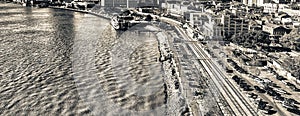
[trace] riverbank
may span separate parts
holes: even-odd
[[[41,80],[46,80],[48,82],[40,84],[46,89],[41,89],[46,95],[38,93],[29,93],[28,95],[34,94],[42,96],[44,101],[35,100],[40,103],[48,102],[56,110],[43,113],[49,115],[56,113],[61,114],[114,115],[126,114],[139,115],[147,114],[160,115],[178,115],[186,113],[186,101],[182,94],[183,93],[180,87],[177,70],[175,63],[170,50],[168,50],[167,34],[160,32],[164,28],[158,29],[152,29],[156,26],[150,26],[143,27],[135,26],[119,35],[109,24],[109,16],[113,16],[106,13],[114,11],[97,8],[87,11],[65,8],[55,8],[96,15],[102,18],[96,17],[79,13],[67,12],[59,10],[32,8],[28,7],[29,11],[35,13],[38,11],[42,14],[47,14],[59,12],[59,14],[69,14],[67,15],[52,15],[42,16],[38,14],[32,15],[39,18],[36,23],[28,23],[29,32],[24,28],[24,36],[20,38],[28,37],[28,41],[37,38],[31,36],[31,32],[37,33],[39,28],[43,27],[45,32],[61,29],[59,32],[53,32],[50,38],[47,35],[43,40],[38,38],[34,41],[41,41],[40,44],[45,44],[47,39],[52,46],[62,46],[52,53],[59,53],[56,57],[67,60],[68,66],[46,67],[45,75],[42,69],[36,68],[32,76],[39,78],[44,75]],[[62,85],[57,84],[63,92],[56,93],[56,88],[48,87],[49,82],[51,84],[52,75],[57,73],[61,75],[52,78],[60,79],[69,76],[73,86],[65,89],[60,86],[69,86],[68,84]],[[10,104],[11,109],[5,109],[5,113],[14,115],[16,108],[22,109],[15,105],[20,103],[9,102],[11,99],[15,100],[15,98],[8,98],[10,96],[5,96],[9,99],[1,101]],[[47,60],[43,62],[39,60],[46,56],[50,57],[54,54],[41,55],[48,52],[44,51],[40,53],[35,53],[35,55],[42,54],[35,60],[40,62],[35,65],[44,65],[46,63],[52,64],[54,62]],[[71,96],[63,91],[77,92],[72,95],[77,97],[68,102],[69,97]],[[23,107],[31,107],[28,101],[21,100]],[[131,52],[129,49],[118,49],[129,47],[133,44],[137,44]],[[17,31],[27,26],[20,23],[21,28],[15,29],[9,32]],[[70,104],[75,104],[76,109],[69,109]],[[24,80],[28,76],[26,75],[16,81],[16,82]],[[47,95],[47,90],[51,90],[54,95]],[[28,20],[20,15],[16,15],[22,20]],[[8,89],[20,86],[18,85],[10,85]],[[54,72],[57,70],[64,72],[67,70],[70,71],[66,73]],[[58,40],[54,41],[52,36],[57,36]],[[64,49],[70,50],[66,56]],[[125,57],[117,57],[117,52]],[[56,64],[59,65],[65,65],[63,61]],[[35,87],[37,82],[29,84]],[[44,45],[51,50],[53,50],[50,46]],[[19,96],[24,93],[17,91]],[[65,23],[70,24],[67,29]],[[3,39],[17,39],[13,37]],[[12,6],[16,6],[22,10],[23,8],[16,5]],[[33,55],[28,52],[28,57]],[[35,112],[43,111],[42,108]],[[20,33],[13,34],[17,36],[21,34]],[[44,35],[39,35],[38,37],[45,37]],[[57,17],[63,18],[59,21]],[[32,42],[26,46],[33,45]],[[60,59],[56,59],[53,61],[60,61]],[[29,13],[26,10],[23,14]],[[55,23],[48,23],[55,20]],[[71,45],[64,48],[64,45]],[[28,114],[33,113],[28,110]],[[127,63],[122,61],[126,59]],[[9,67],[8,63],[5,67]],[[33,99],[34,98],[26,96],[24,96]],[[50,101],[47,97],[51,97]]]
[[[120,8],[110,8],[102,7],[98,5],[96,5],[96,6],[89,10],[83,10],[71,8],[68,8],[64,6],[49,6],[50,8],[57,9],[68,10],[78,12],[91,14],[105,19],[110,20],[113,16],[122,12],[122,9]]]
[[[182,95],[183,91],[181,85],[178,71],[172,51],[170,51],[167,33],[158,31],[162,30],[152,26],[140,27],[136,27],[137,30],[131,29],[116,37],[117,34],[115,30],[107,28],[104,35],[106,39],[101,41],[98,46],[107,50],[102,49],[98,51],[99,56],[104,59],[96,62],[99,69],[99,80],[101,81],[103,90],[106,91],[108,98],[112,98],[108,101],[112,103],[121,104],[120,106],[113,106],[118,109],[118,113],[130,114],[134,115],[135,110],[140,113],[143,112],[147,112],[155,110],[158,114],[167,115],[172,115],[189,114],[189,107],[186,102],[186,98]],[[111,9],[107,9],[96,7],[88,11],[77,10],[66,8],[58,8],[96,15],[106,19],[109,19],[114,13],[118,12]],[[148,48],[146,49],[140,48],[135,50],[133,54],[127,49],[123,52],[121,48],[125,47],[134,48],[139,43]],[[140,77],[136,80],[143,80],[146,82],[136,82],[131,79],[136,77]],[[115,97],[118,91],[124,94],[124,96]],[[140,62],[151,66],[150,70]],[[115,55],[123,54],[120,60]],[[148,33],[148,31],[158,32],[156,34]],[[134,59],[130,59],[134,53],[136,54]],[[131,63],[126,63],[127,61],[122,59],[129,59]],[[122,75],[125,75],[126,80],[121,79]],[[151,37],[147,39],[141,39],[147,36]],[[160,108],[153,109],[153,105]],[[148,59],[157,59],[155,62]],[[127,45],[129,40],[132,44]],[[129,78],[127,73],[131,72]],[[112,77],[104,75],[115,75]],[[151,99],[154,101],[147,101],[147,99]],[[116,46],[119,49],[113,50]],[[121,82],[126,84],[118,85]],[[105,110],[115,110],[109,108]],[[130,108],[125,111],[124,108]],[[148,75],[153,74],[154,70],[155,75]],[[126,43],[122,41],[127,40]],[[141,95],[142,93],[147,95]],[[126,71],[127,69],[131,70]],[[153,73],[146,72],[148,71]],[[147,57],[149,58],[142,58]]]
[[[177,66],[178,63],[176,61],[168,39],[169,39],[169,35],[163,30],[163,26],[154,28],[153,26],[147,26],[149,27],[145,30],[144,28],[136,28],[140,30],[136,30],[133,34],[134,29],[129,29],[129,31],[125,31],[124,33],[133,33],[128,35],[127,36],[131,35],[130,36],[131,38],[135,38],[138,40],[140,40],[136,38],[140,35],[133,36],[137,33],[146,33],[141,30],[148,31],[152,31],[156,32],[155,37],[158,43],[156,46],[157,46],[159,51],[158,52],[159,55],[158,60],[161,64],[162,66],[161,68],[163,72],[164,72],[162,76],[163,82],[164,88],[161,88],[161,89],[165,95],[164,101],[165,105],[164,108],[166,108],[166,115],[179,115],[190,114],[191,109],[189,104],[186,99],[187,99],[183,94],[183,89],[181,80],[179,72],[180,69]],[[98,16],[102,17],[106,17],[106,20],[110,18],[119,11],[121,11],[120,9],[116,10],[110,9],[106,9],[99,7],[95,7],[89,11],[84,11],[84,13],[91,13]],[[166,18],[162,18],[163,19],[162,21],[170,24],[174,24],[173,20],[169,20]],[[107,90],[108,89],[113,87],[109,85],[106,85]],[[118,39],[122,38],[123,39],[124,35],[118,35],[119,37]],[[161,94],[157,94],[158,98],[162,98]],[[175,22],[176,25],[180,25],[180,22]],[[140,105],[136,105],[138,106],[131,106],[134,107],[140,107]],[[134,91],[129,91],[129,93],[134,93]],[[124,51],[121,53],[125,53],[129,51]],[[112,101],[119,102],[121,101],[115,100]],[[115,38],[113,37],[108,37],[111,38]],[[133,43],[137,43],[135,42],[130,42]],[[165,24],[163,25],[167,25],[169,24]],[[109,31],[113,31],[115,30],[111,30]],[[120,43],[116,43],[114,44],[118,44]],[[154,70],[155,68],[151,69]],[[112,36],[111,33],[110,36]],[[129,40],[132,41],[134,40]],[[107,45],[109,44],[104,44]],[[102,64],[104,63],[99,63]],[[148,87],[151,88],[153,87]],[[126,103],[121,103],[124,104]]]

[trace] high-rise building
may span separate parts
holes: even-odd
[[[224,14],[222,15],[221,24],[223,25],[222,28],[223,33],[222,31],[223,36],[229,36],[239,34],[244,32],[245,33],[249,31],[249,21],[247,19],[240,17],[235,16],[231,14]]]

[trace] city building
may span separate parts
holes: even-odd
[[[167,2],[161,5],[164,5],[161,7],[166,8],[167,8],[168,12],[169,13],[174,14],[181,15],[185,14],[183,13],[189,10],[188,9],[189,4],[184,4],[186,3],[181,0],[167,0],[169,1],[165,1]]]
[[[248,6],[262,6],[266,3],[270,3],[273,1],[269,0],[242,0],[242,2],[241,3]]]
[[[194,2],[193,4],[196,10],[201,11],[203,12],[205,7],[205,5],[200,2]]]
[[[285,34],[289,34],[291,30],[291,29],[286,28],[280,25],[270,24],[272,23],[266,23],[266,24],[262,26],[262,31],[267,33],[268,35],[269,33],[269,38],[273,38],[273,39],[277,40]]]
[[[264,9],[263,10],[264,13],[272,13],[285,12],[286,9],[290,9],[290,8],[287,4],[283,4],[269,3],[265,3],[267,4],[263,4]],[[299,13],[299,10],[298,11]]]
[[[263,10],[264,13],[273,13],[278,12],[278,9],[279,5],[278,4],[270,3],[265,3],[267,4],[263,4],[264,9]]]
[[[203,33],[202,33],[205,38],[210,39],[221,39],[223,38],[222,31],[222,25],[221,27],[218,23],[219,19],[216,17],[209,15],[206,16],[208,20],[205,23],[204,21],[203,29]]]
[[[290,15],[291,16],[300,16],[300,10],[289,8],[282,8],[284,9],[279,9],[279,11],[284,12]]]
[[[107,7],[114,7],[133,8],[141,6],[158,6],[160,4],[160,0],[101,0],[101,5]]]
[[[201,16],[206,14],[202,12],[198,12],[196,11],[194,12],[187,12],[185,13],[186,21],[193,27],[198,27],[203,26],[203,22],[208,20],[205,16]]]
[[[258,6],[262,6],[267,3],[271,3],[271,0],[256,0],[256,4],[254,5]]]
[[[253,6],[257,4],[257,0],[243,0],[243,3],[244,5]]]
[[[243,33],[247,33],[249,30],[249,20],[245,18],[236,16],[237,15],[229,14],[222,14],[221,22],[222,26],[222,35],[226,37],[226,36],[230,36]]]
[[[139,2],[138,6],[159,6],[160,4],[160,0],[139,0]]]
[[[293,23],[291,16],[287,14],[283,14],[279,16],[278,16],[281,20],[281,24],[288,25],[292,25],[292,21]]]
[[[123,8],[130,7],[136,7],[138,3],[139,0],[101,0],[101,5],[107,7],[125,7]]]
[[[290,0],[272,0],[272,2],[279,4],[285,4],[290,2]]]

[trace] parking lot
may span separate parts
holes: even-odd
[[[231,79],[230,79],[239,89],[241,91],[246,95],[253,105],[255,105],[259,114],[264,115],[284,116],[291,115],[300,115],[300,109],[299,111],[300,102],[299,104],[300,98],[298,97],[300,94],[299,89],[300,89],[298,85],[289,80],[285,76],[279,75],[273,67],[269,67],[267,66],[263,67],[251,66],[247,65],[242,62],[240,57],[236,57],[232,52],[234,48],[227,46],[223,46],[224,52],[228,57],[222,63],[227,73]]]

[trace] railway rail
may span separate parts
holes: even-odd
[[[198,44],[193,42],[192,44],[189,44],[192,49],[192,50],[197,57],[202,60],[199,60],[201,65],[205,68],[205,70],[210,76],[213,82],[214,86],[218,88],[219,89],[215,89],[220,93],[221,100],[222,98],[230,108],[229,109],[231,114],[239,116],[242,115],[251,115],[255,116],[258,114],[252,106],[241,93],[234,85],[230,82],[229,81],[224,73],[219,68],[200,47]],[[187,36],[180,28],[176,27],[179,33],[184,36],[185,39],[192,40],[192,39]],[[219,99],[220,99],[220,98],[216,98]]]

